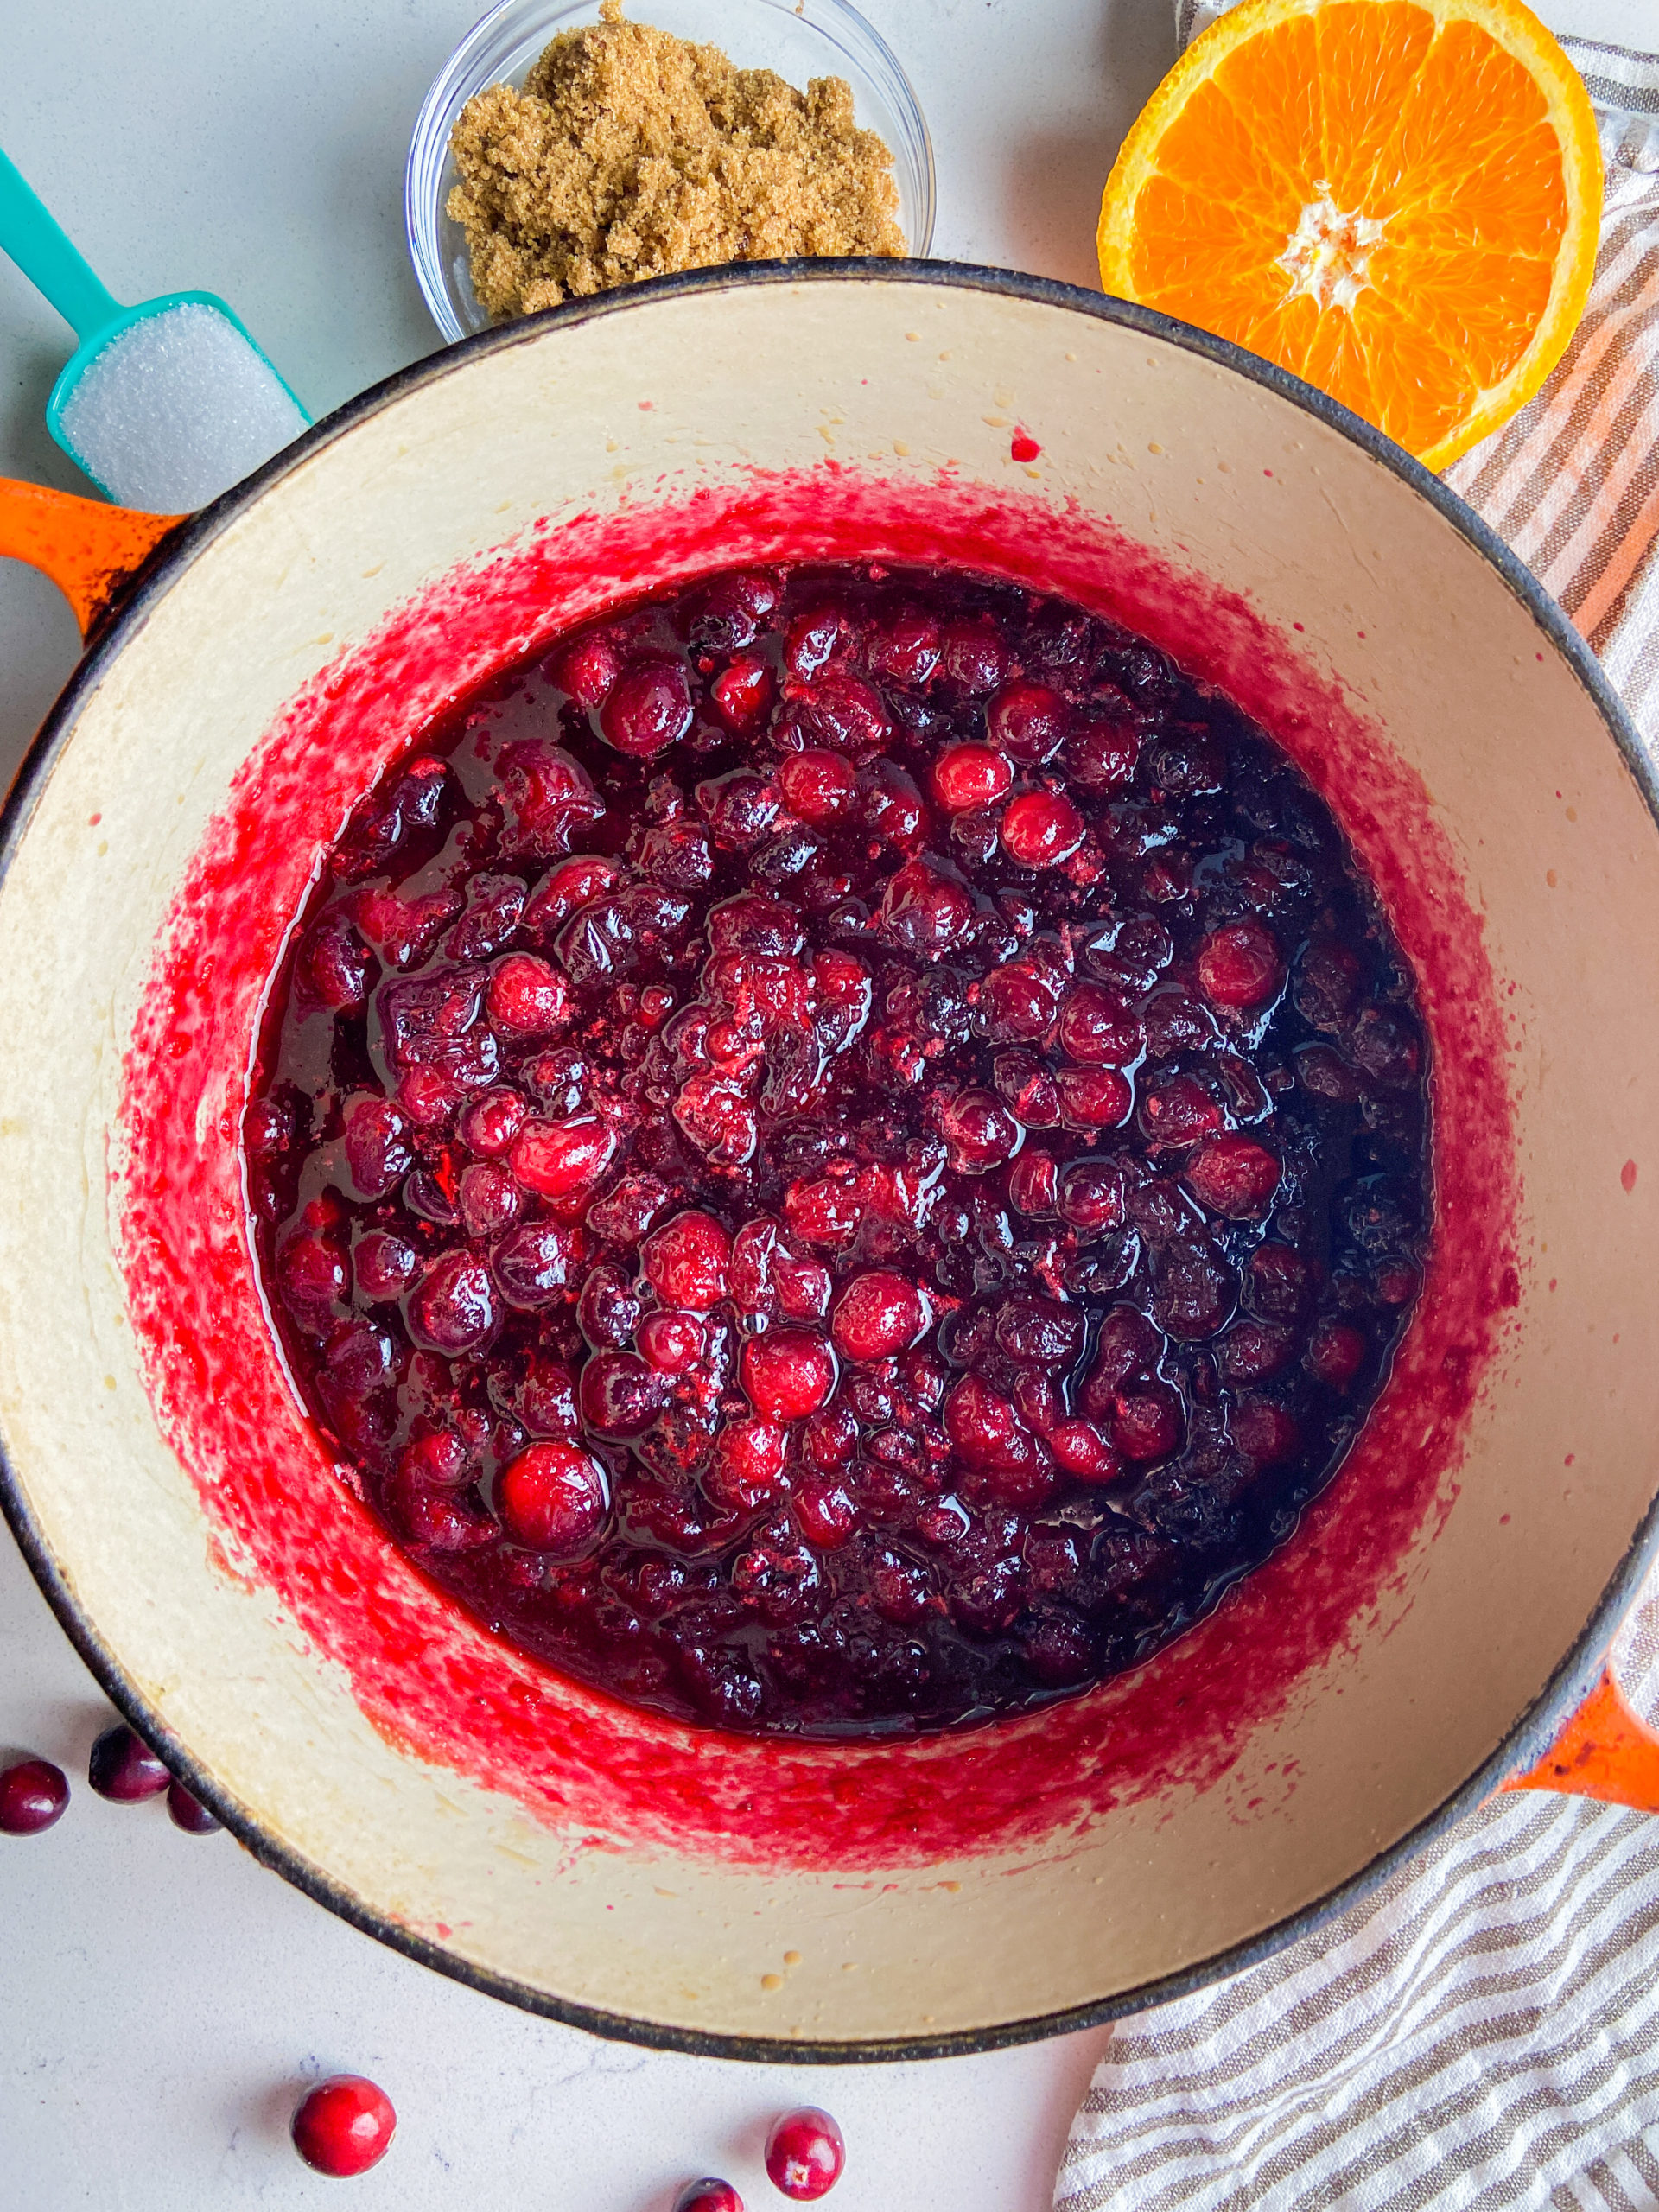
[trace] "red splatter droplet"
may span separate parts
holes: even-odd
[[[1017,429],[1011,441],[1010,455],[1014,462],[1028,463],[1036,460],[1042,451],[1039,444],[1022,429]]]
[[[101,811],[95,811],[89,817],[89,826],[97,826],[101,821]]]
[[[1264,477],[1270,478],[1273,476],[1274,473],[1271,468],[1264,468],[1263,472]]]
[[[1576,1454],[1568,1452],[1564,1459],[1564,1466],[1569,1468],[1574,1464]]]
[[[1627,1194],[1634,1190],[1637,1176],[1637,1166],[1634,1160],[1627,1160],[1621,1171],[1620,1179],[1623,1188]]]
[[[1506,1512],[1500,1518],[1499,1526],[1504,1526],[1510,1525],[1512,1517],[1510,1514]]]
[[[1292,625],[1293,629],[1299,632],[1303,632],[1305,628],[1304,625],[1299,621],[1294,621]]]
[[[638,403],[639,411],[653,411],[655,403],[648,399]]]

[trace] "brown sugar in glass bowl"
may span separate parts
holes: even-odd
[[[449,137],[461,181],[448,195],[447,214],[465,229],[476,299],[497,322],[652,276],[743,260],[905,253],[892,153],[879,136],[855,124],[852,89],[842,77],[813,79],[804,94],[771,69],[737,68],[720,48],[623,20],[620,0],[603,0],[600,23],[559,33],[540,54],[521,90],[497,83],[469,99]]]

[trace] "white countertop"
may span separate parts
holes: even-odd
[[[334,1919],[220,1837],[196,1840],[174,1831],[160,1805],[107,1806],[85,1788],[86,1751],[111,1713],[0,1533],[0,1764],[24,1751],[54,1758],[72,1778],[71,1809],[44,1838],[1,1840],[0,2202],[49,2211],[171,2212],[199,2205],[298,2207],[337,2200],[289,2148],[285,2121],[302,2077],[343,2069],[370,2073],[391,2094],[401,2118],[395,2150],[341,2202],[414,2211],[470,2203],[572,2212],[665,2212],[677,2183],[700,2171],[724,2172],[759,2209],[779,2202],[759,2164],[766,2125],[788,2104],[823,2102],[842,2122],[849,2153],[836,2212],[1046,2212],[1061,2145],[1104,2031],[975,2059],[845,2069],[753,2067],[652,2053],[539,2021],[416,1967]],[[316,416],[436,346],[404,251],[400,190],[408,134],[424,89],[477,10],[469,0],[83,0],[74,8],[0,0],[0,141],[120,297],[198,286],[230,301]],[[1097,197],[1121,133],[1173,55],[1170,0],[861,0],[912,76],[935,140],[939,204],[935,251],[1093,284]],[[72,343],[67,327],[0,258],[0,474],[86,489],[43,429],[43,403]],[[0,772],[8,777],[77,658],[77,628],[52,585],[21,564],[0,561]],[[1653,0],[1558,0],[1541,10],[1554,26],[1626,43],[1654,39]]]

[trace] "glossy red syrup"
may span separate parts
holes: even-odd
[[[1281,1541],[1352,1442],[1417,1294],[1427,1219],[1424,1042],[1406,963],[1324,803],[1239,712],[1131,634],[1071,605],[982,579],[867,565],[731,571],[587,626],[462,701],[369,795],[335,847],[283,974],[245,1135],[266,1288],[308,1405],[410,1556],[499,1634],[616,1694],[681,1718],[799,1734],[913,1732],[1043,1703],[1146,1659]]]
[[[240,773],[180,887],[133,1033],[112,1158],[129,1306],[160,1422],[200,1487],[223,1573],[271,1591],[320,1655],[345,1670],[363,1711],[391,1740],[500,1791],[600,1848],[629,1843],[751,1864],[880,1869],[1062,1840],[1114,1805],[1221,1778],[1243,1741],[1382,1604],[1454,1493],[1465,1424],[1516,1301],[1516,1172],[1503,1019],[1459,862],[1421,785],[1363,712],[1243,600],[1154,558],[1099,518],[956,482],[892,483],[823,465],[548,526],[438,581],[299,692]],[[1436,1223],[1430,1268],[1389,1382],[1338,1478],[1308,1508],[1294,1536],[1211,1617],[1147,1665],[1084,1696],[990,1728],[893,1744],[810,1744],[690,1729],[608,1700],[503,1645],[391,1547],[370,1508],[340,1510],[341,1466],[297,1411],[263,1310],[245,1223],[239,1141],[250,1050],[289,927],[336,831],[390,761],[468,688],[638,589],[721,568],[806,556],[965,566],[1067,597],[1139,632],[1230,696],[1280,743],[1337,813],[1414,970],[1434,1063]],[[335,1532],[326,1556],[312,1540],[321,1516]]]

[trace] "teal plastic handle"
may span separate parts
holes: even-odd
[[[13,163],[0,151],[0,247],[85,340],[124,314],[124,307],[107,290]]]

